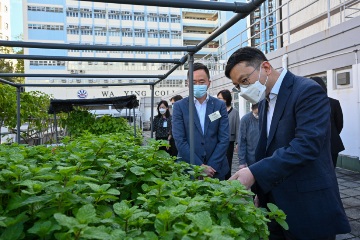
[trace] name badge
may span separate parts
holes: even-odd
[[[218,118],[221,118],[221,115],[219,111],[217,111],[209,115],[209,117],[212,123],[214,120],[220,119]]]
[[[166,128],[167,127],[167,123],[166,119],[163,123],[163,127]]]

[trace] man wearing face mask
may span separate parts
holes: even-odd
[[[255,162],[255,149],[256,149],[259,137],[259,131],[258,108],[258,104],[252,104],[251,109],[252,111],[248,113],[241,118],[239,132],[238,156],[239,160],[239,168],[241,169],[251,165]]]
[[[195,130],[194,135],[195,139],[195,165],[204,166],[207,176],[224,180],[229,167],[226,155],[229,142],[229,124],[227,110],[224,102],[211,96],[206,92],[210,85],[210,77],[208,68],[204,65],[200,63],[195,63],[193,72],[194,92],[194,99],[185,98],[182,100],[174,103],[173,112],[172,132],[178,152],[179,160],[190,163],[190,148],[189,144],[190,140],[189,128],[189,124],[195,124]],[[194,119],[189,119],[189,100],[195,104]]]
[[[270,233],[269,239],[305,239],[310,240],[335,239],[335,235],[350,232],[350,227],[340,199],[336,176],[332,166],[330,146],[330,108],[328,99],[326,94],[318,84],[309,79],[295,75],[285,69],[279,72],[274,69],[260,50],[250,47],[244,47],[233,53],[227,63],[225,74],[242,92],[242,96],[252,102],[259,101],[259,119],[260,133],[258,145],[255,154],[255,163],[248,167],[242,168],[232,176],[229,180],[238,180],[249,188],[255,183],[253,189],[257,195],[255,199],[257,204],[261,207],[266,207],[268,203],[274,203],[288,215],[286,221],[289,226],[289,230],[285,230],[273,220],[268,225]],[[266,100],[262,98],[266,95]]]

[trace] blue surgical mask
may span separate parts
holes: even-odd
[[[207,90],[207,85],[194,85],[194,97],[196,98],[200,98],[202,97],[206,94]]]

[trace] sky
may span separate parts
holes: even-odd
[[[22,6],[22,0],[10,0],[10,8],[11,28],[11,40],[23,40],[17,38],[19,35],[23,33],[23,25]]]

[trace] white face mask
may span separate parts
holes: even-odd
[[[260,83],[261,65],[260,67],[260,71],[258,79],[255,83],[251,84],[246,88],[241,88],[240,96],[249,101],[250,103],[255,104],[256,104],[265,98],[266,85],[268,78],[267,76],[264,86]]]
[[[165,114],[166,110],[167,109],[160,108],[159,111],[161,114]]]
[[[258,114],[254,113],[253,112],[253,116],[257,119],[259,118]]]

